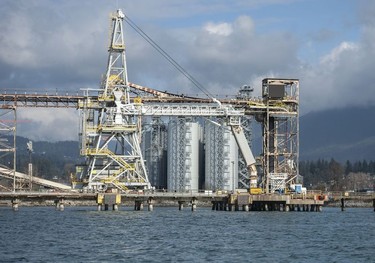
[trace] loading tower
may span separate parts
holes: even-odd
[[[130,188],[149,188],[150,184],[147,175],[141,151],[139,142],[141,127],[141,117],[135,113],[135,109],[140,106],[140,101],[131,102],[130,98],[126,62],[124,37],[123,26],[123,20],[125,16],[120,9],[111,16],[111,32],[107,68],[106,72],[99,90],[87,90],[87,99],[79,106],[82,111],[81,144],[81,154],[86,157],[86,164],[82,170],[89,190],[106,190],[107,187],[116,188],[123,190]],[[96,92],[97,100],[95,107],[92,107],[90,97],[96,95],[92,92]]]
[[[262,87],[263,99],[266,109],[263,115],[262,125],[263,127],[263,152],[262,156],[263,162],[263,188],[266,193],[273,193],[277,191],[283,192],[290,184],[297,183],[299,173],[298,169],[299,157],[299,120],[298,116],[299,110],[299,81],[296,79],[283,79],[267,78],[262,81]],[[275,111],[274,108],[280,108],[284,110]]]

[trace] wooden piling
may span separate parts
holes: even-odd
[[[345,211],[345,199],[343,198],[341,198],[341,211]]]

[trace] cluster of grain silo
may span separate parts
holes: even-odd
[[[168,124],[154,120],[152,125],[144,128],[142,143],[142,147],[148,173],[149,180],[152,186],[158,189],[167,189],[168,191],[185,192],[198,192],[199,190],[226,191],[231,191],[238,187],[238,146],[229,126],[219,120],[199,122],[191,118],[178,117],[169,119]]]

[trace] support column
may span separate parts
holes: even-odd
[[[19,206],[20,200],[16,198],[17,199],[13,199],[12,202],[12,207],[13,211],[18,211],[19,210]]]
[[[148,205],[148,211],[153,211],[153,206],[154,200],[151,196],[147,201]]]
[[[286,204],[284,206],[284,210],[285,212],[289,212],[290,210],[290,206]]]
[[[60,211],[64,211],[64,201],[61,197],[61,199],[55,201],[56,209],[56,210]]]
[[[224,201],[223,206],[224,206],[223,209],[224,211],[228,211],[228,205],[227,201]]]
[[[186,202],[182,201],[178,201],[179,209],[179,211],[182,211],[184,207],[184,203]]]
[[[104,206],[104,210],[107,211],[108,211],[111,206],[114,211],[117,211],[121,202],[121,196],[120,194],[108,193],[99,193],[97,196],[97,211],[102,211]]]
[[[343,198],[341,198],[341,211],[345,211],[345,199]]]
[[[134,210],[137,211],[142,211],[144,207],[143,200],[135,200],[135,205]]]
[[[244,205],[243,208],[244,211],[249,212],[249,205]]]
[[[137,211],[138,209],[138,202],[136,201],[134,201],[134,211]]]
[[[191,210],[192,208],[192,211],[196,211],[197,205],[197,201],[194,197],[191,202],[192,206]]]

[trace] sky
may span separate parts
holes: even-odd
[[[212,94],[219,96],[234,96],[243,84],[252,85],[255,97],[261,95],[261,80],[268,77],[285,78],[295,78],[300,80],[300,105],[301,113],[337,108],[375,105],[374,72],[375,65],[375,0],[214,0],[210,1],[196,0],[187,1],[173,0],[112,0],[67,0],[63,1],[49,0],[2,0],[0,11],[0,92],[44,92],[66,94],[82,94],[82,89],[98,88],[102,75],[106,70],[109,29],[109,14],[119,8]],[[201,92],[158,53],[131,28],[125,23],[126,51],[129,81],[141,85],[172,92],[204,96]],[[31,121],[21,123],[18,134],[37,140],[64,140],[77,139],[78,129],[78,112],[74,110],[18,110],[18,118]]]

